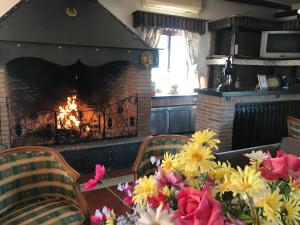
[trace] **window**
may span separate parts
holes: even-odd
[[[168,32],[162,34],[158,44],[159,52],[159,68],[152,68],[152,81],[155,88],[156,95],[187,95],[194,94],[193,90],[198,87],[198,82],[197,77],[195,73],[195,66],[192,66],[189,59],[185,37],[183,32],[174,33]]]

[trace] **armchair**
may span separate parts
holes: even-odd
[[[0,224],[3,225],[28,224],[26,225],[47,224],[59,225],[70,224],[74,225],[81,224],[89,224],[89,214],[86,202],[80,191],[79,187],[76,182],[80,175],[69,166],[61,155],[54,149],[43,147],[29,146],[6,150],[0,153]]]
[[[147,175],[153,174],[156,168],[150,161],[151,156],[155,156],[158,159],[162,160],[165,153],[168,152],[172,154],[176,154],[176,153],[180,152],[183,147],[189,139],[189,137],[181,135],[161,135],[157,136],[151,136],[147,137],[141,145],[138,152],[137,157],[134,163],[132,170],[134,174],[134,179],[137,179],[142,176]]]

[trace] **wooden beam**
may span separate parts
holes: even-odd
[[[271,1],[265,0],[223,0],[225,1],[241,3],[245,4],[254,5],[265,7],[278,9],[282,10],[286,10],[288,11],[292,9],[293,8],[289,5],[279,3]]]
[[[296,10],[284,11],[275,13],[274,16],[276,18],[278,18],[287,17],[300,15],[298,13],[298,9],[294,9]]]

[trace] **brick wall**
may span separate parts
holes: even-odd
[[[197,101],[197,96],[195,95],[191,95],[189,96],[160,96],[152,97],[151,102],[151,106],[152,108],[165,107],[170,107],[186,105],[194,105]]]
[[[111,93],[109,103],[113,103],[117,101],[131,96],[138,93],[138,137],[144,137],[150,134],[151,110],[151,71],[134,65],[131,65],[126,68],[120,76],[113,80],[111,87]],[[0,137],[1,135],[0,144],[0,149],[10,148],[10,135],[9,114],[7,104],[7,97],[12,98],[12,93],[16,93],[12,90],[22,89],[25,94],[27,89],[31,93],[27,95],[34,95],[31,88],[23,87],[22,82],[18,81],[18,79],[10,77],[7,72],[4,66],[0,68]]]
[[[119,79],[114,84],[112,89],[116,91],[115,98],[119,100],[133,95],[138,93],[138,136],[141,137],[147,136],[150,134],[151,118],[151,70],[149,70],[132,65],[127,68]]]
[[[284,95],[276,96],[274,95],[256,96],[225,97],[212,96],[200,94],[199,93],[198,98],[196,118],[196,130],[210,129],[217,133],[217,135],[221,142],[219,146],[220,150],[224,151],[231,150],[232,146],[232,138],[234,117],[235,107],[236,104],[245,103],[274,102],[279,101],[300,100],[300,94],[294,95]]]
[[[10,147],[9,125],[8,109],[7,104],[8,89],[7,82],[7,74],[5,68],[6,67],[0,66],[0,136],[1,140],[0,145],[0,149],[5,149]]]
[[[150,134],[151,120],[151,94],[152,96],[151,89],[151,70],[146,69],[142,69],[141,71],[140,69],[139,77],[137,81],[138,83],[138,88],[137,88],[139,96],[138,101],[138,136],[142,137],[143,136],[147,136]]]

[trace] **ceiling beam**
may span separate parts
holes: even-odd
[[[293,8],[289,5],[279,3],[271,1],[265,0],[225,0],[225,1],[241,3],[245,4],[254,5],[265,7],[277,9],[283,10],[287,10],[288,11],[292,9]]]
[[[274,17],[276,18],[280,18],[287,17],[300,15],[298,13],[298,9],[294,9],[294,10],[287,11],[277,12],[274,14]]]

